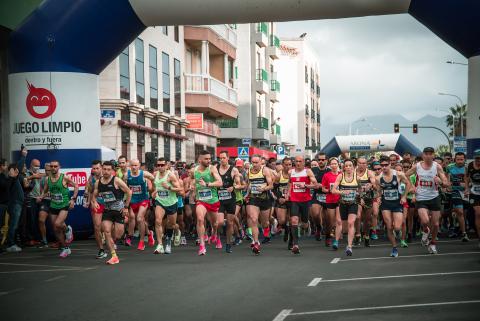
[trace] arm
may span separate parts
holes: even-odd
[[[180,185],[179,181],[176,176],[175,174],[170,173],[168,179],[172,186],[168,188],[170,190],[177,193],[181,192],[183,189]]]
[[[97,198],[99,193],[98,192],[98,187],[99,181],[96,181],[94,186],[93,189],[93,194],[91,198],[90,199],[92,206],[94,209],[98,209],[99,207],[99,203],[98,205]]]
[[[272,174],[270,169],[266,169],[266,171],[264,166],[264,175],[266,179],[267,183],[267,185],[261,189],[263,190],[261,191],[269,191],[273,189],[273,181]]]
[[[464,179],[464,183],[465,187],[464,192],[465,196],[468,196],[470,193],[470,180],[468,171],[468,167],[467,165],[465,172]]]
[[[307,175],[310,179],[311,184],[309,184],[304,185],[308,188],[317,188],[318,184],[316,178],[311,169],[307,169]]]
[[[210,187],[222,187],[223,185],[222,179],[221,178],[216,167],[210,165],[210,170],[215,180],[213,183],[208,183],[207,186]]]
[[[151,183],[150,187],[150,192],[153,192],[154,188],[154,183],[155,177],[149,172],[145,171],[143,172],[144,174],[144,178],[149,180]]]
[[[79,191],[78,184],[76,183],[68,177],[64,175],[64,182],[67,187],[69,186],[73,186],[74,189],[73,194],[70,200],[70,209],[72,209],[74,207],[76,199],[78,195],[78,189]]]
[[[416,174],[416,165],[413,165],[405,174],[405,176],[409,177],[414,174]]]
[[[234,179],[234,184],[233,188],[236,189],[242,189],[243,187],[240,177],[240,174],[237,168],[234,168],[232,171],[233,181]]]
[[[400,181],[404,183],[406,187],[405,189],[405,193],[401,196],[401,202],[402,204],[406,202],[406,197],[408,193],[408,192],[411,188],[411,184],[409,179],[403,174],[405,173],[398,173],[399,175]]]
[[[114,182],[127,196],[125,202],[125,207],[124,211],[127,211],[128,213],[128,207],[130,204],[131,199],[132,195],[132,192],[125,182],[117,177],[116,176]]]
[[[343,173],[340,173],[337,177],[332,190],[332,194],[342,195],[343,194],[341,190],[339,190],[339,185],[343,177]]]
[[[449,185],[449,181],[443,170],[443,169],[438,163],[437,165],[437,172],[439,179],[440,177],[441,182],[439,182],[442,186],[443,187],[448,187]]]

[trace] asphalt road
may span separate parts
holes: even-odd
[[[295,256],[286,249],[285,243],[278,239],[262,248],[262,254],[257,257],[252,255],[246,242],[236,247],[231,255],[209,246],[207,256],[198,257],[194,245],[175,248],[172,255],[153,255],[150,247],[144,252],[122,246],[119,250],[120,265],[106,266],[103,260],[95,260],[96,249],[93,241],[74,242],[71,256],[63,260],[58,257],[58,250],[29,248],[18,254],[0,254],[0,320],[49,320],[110,320],[242,320],[330,320],[422,320],[477,320],[480,303],[480,251],[477,239],[466,244],[454,239],[439,243],[439,256],[428,255],[426,249],[415,243],[407,249],[401,249],[399,258],[388,258],[390,247],[382,241],[369,248],[354,248],[354,257],[346,257],[342,250],[335,252],[312,239],[301,239],[301,255]]]

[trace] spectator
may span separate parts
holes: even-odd
[[[7,210],[8,204],[8,177],[7,162],[4,158],[0,159],[0,228],[3,227],[4,221],[3,219]],[[3,237],[0,233],[0,243],[3,238]]]

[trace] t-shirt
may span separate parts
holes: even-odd
[[[331,193],[332,190],[337,177],[340,173],[334,174],[332,171],[325,173],[322,179],[322,186],[327,187],[329,186],[330,193],[327,193],[326,199],[326,203],[333,204],[331,203],[336,203],[340,200],[340,195]]]

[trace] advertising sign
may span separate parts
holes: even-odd
[[[204,127],[203,114],[201,113],[187,113],[186,115],[186,119],[189,123],[190,124],[186,127],[189,129],[203,129]]]

